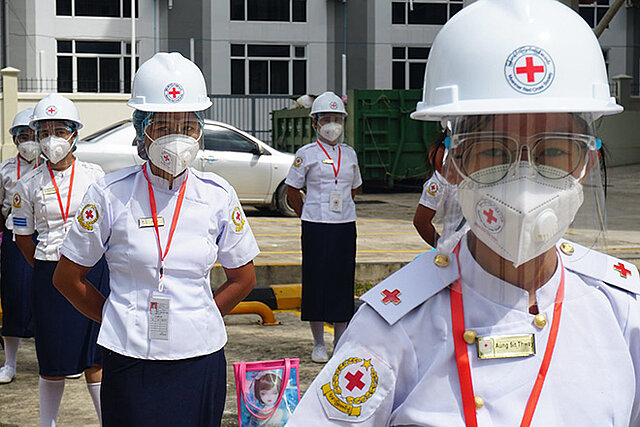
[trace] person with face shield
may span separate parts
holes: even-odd
[[[219,176],[189,168],[202,143],[204,130],[203,111],[211,106],[202,72],[196,65],[178,53],[161,52],[142,64],[135,75],[129,106],[134,108],[133,120],[137,133],[138,153],[148,162],[109,174],[89,189],[61,250],[62,257],[54,277],[55,286],[86,316],[101,323],[98,344],[104,348],[104,368],[102,388],[103,426],[167,425],[220,426],[226,396],[226,365],[223,347],[227,340],[223,317],[251,291],[256,282],[253,260],[260,252],[234,189]],[[105,253],[111,272],[110,295],[107,300],[84,279],[86,271]],[[227,280],[212,293],[209,276],[216,261],[223,266]]]
[[[14,191],[18,181],[36,167],[39,163],[40,148],[35,140],[34,133],[29,124],[34,108],[27,108],[16,115],[9,131],[18,150],[16,157],[11,157],[0,164],[0,199],[2,203],[2,211],[0,217],[3,232],[2,247],[0,253],[1,258],[0,289],[3,317],[2,328],[5,356],[5,364],[0,369],[0,384],[10,383],[15,377],[16,371],[17,352],[21,338],[33,337],[33,322],[31,306],[31,286],[32,268],[26,261],[20,252],[13,238],[13,222],[11,213]]]
[[[332,92],[325,92],[314,100],[310,113],[317,136],[317,140],[300,148],[286,178],[288,200],[302,222],[302,286],[301,319],[310,322],[314,343],[311,360],[319,364],[328,360],[324,339],[324,322],[332,322],[334,327],[334,346],[339,340],[354,312],[354,290],[356,243],[356,213],[354,197],[362,183],[356,154],[352,147],[343,143],[344,122],[347,115],[342,100]],[[306,197],[303,203],[301,190],[306,187]]]
[[[81,123],[75,105],[69,99],[54,93],[42,99],[36,104],[29,124],[47,160],[18,181],[12,201],[13,224],[16,243],[29,265],[33,266],[32,297],[36,351],[40,375],[39,384],[41,425],[54,426],[65,385],[65,376],[73,375],[84,371],[88,389],[99,417],[100,411],[101,354],[97,348],[96,340],[99,326],[78,313],[74,308],[53,286],[52,277],[60,256],[60,248],[78,210],[83,196],[89,186],[104,175],[102,169],[96,165],[75,160],[73,153]],[[106,262],[103,258],[87,277],[103,293],[108,293],[108,273]],[[33,234],[37,232],[37,244],[33,240]]]
[[[332,358],[308,389],[287,426],[351,425],[368,426],[634,426],[640,426],[640,282],[637,268],[629,262],[598,252],[604,231],[605,217],[599,150],[602,143],[596,135],[594,121],[601,116],[623,111],[610,95],[602,51],[590,27],[571,9],[555,0],[479,0],[461,10],[442,28],[433,43],[426,69],[423,98],[412,115],[413,119],[450,121],[449,152],[443,166],[445,176],[456,176],[460,206],[470,228],[451,248],[426,253],[383,281],[362,297],[365,303],[354,317]]]

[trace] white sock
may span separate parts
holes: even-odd
[[[3,337],[4,341],[5,349],[5,366],[11,366],[14,370],[16,367],[17,353],[20,342],[20,339],[16,337]]]
[[[320,321],[311,321],[310,324],[311,329],[314,341],[314,346],[325,346],[324,339],[324,322]]]
[[[100,394],[101,386],[101,382],[97,382],[93,383],[87,383],[87,387],[93,402],[95,409],[97,413],[100,425],[102,426],[101,407]]]
[[[65,380],[49,380],[39,377],[39,384],[40,410],[41,427],[55,427],[58,413],[65,386]]]
[[[334,351],[340,339],[340,338],[346,329],[348,324],[348,322],[336,322],[333,324],[334,328]]]

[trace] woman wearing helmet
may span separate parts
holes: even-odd
[[[33,266],[32,295],[36,347],[39,369],[40,416],[42,425],[55,425],[58,411],[65,385],[65,376],[77,374],[84,371],[88,389],[100,417],[101,354],[97,349],[96,341],[99,326],[78,313],[74,308],[53,286],[52,277],[60,256],[60,248],[88,187],[105,174],[99,166],[75,160],[73,149],[78,137],[78,131],[82,126],[74,103],[59,94],[52,94],[37,102],[30,120],[30,125],[47,160],[17,183],[13,200],[12,211],[14,231],[16,242],[27,262]],[[108,293],[108,271],[104,258],[87,277],[101,292]],[[37,244],[31,239],[37,231]]]
[[[140,67],[135,76],[129,106],[136,108],[133,117],[141,156],[148,160],[142,167],[135,166],[112,173],[90,188],[61,251],[62,259],[54,278],[55,285],[85,315],[101,323],[98,342],[105,350],[102,396],[104,426],[141,425],[168,425],[209,426],[220,425],[226,395],[226,366],[223,349],[227,339],[222,317],[247,295],[256,283],[252,260],[259,250],[234,189],[219,176],[187,168],[197,155],[204,133],[202,112],[211,106],[203,76],[198,66],[176,53],[157,53]],[[111,294],[106,300],[83,279],[85,273],[105,253],[111,273]],[[209,279],[210,270],[217,261],[223,266],[228,280],[212,294]]]
[[[602,142],[595,135],[594,119],[623,110],[610,96],[604,61],[598,41],[584,20],[569,8],[554,0],[478,0],[455,15],[441,30],[434,41],[427,66],[423,99],[412,116],[417,119],[450,121],[449,153],[443,166],[446,176],[457,176],[459,202],[470,229],[451,249],[424,254],[361,297],[366,302],[354,317],[331,361],[313,382],[289,422],[288,426],[347,425],[355,422],[363,426],[406,425],[439,426],[640,426],[640,283],[635,265],[595,251],[604,230],[604,203],[598,151]],[[570,226],[570,236],[580,244],[561,239]]]
[[[31,287],[32,267],[27,263],[13,240],[13,224],[11,213],[14,191],[18,181],[36,167],[39,163],[40,148],[35,140],[33,131],[29,126],[30,118],[33,112],[33,108],[27,108],[16,115],[9,131],[18,150],[16,157],[9,158],[0,164],[0,198],[2,205],[2,211],[0,216],[3,232],[1,255],[0,294],[2,298],[2,309],[3,315],[2,332],[5,354],[5,364],[0,370],[0,384],[10,383],[16,375],[16,361],[20,338],[33,337],[33,323],[31,305]]]
[[[288,186],[287,195],[293,208],[302,220],[302,320],[310,321],[314,344],[311,357],[313,362],[323,363],[328,360],[324,339],[324,322],[332,322],[334,326],[334,346],[338,341],[354,311],[353,303],[356,247],[356,212],[353,197],[362,183],[355,152],[351,146],[342,143],[344,122],[347,114],[341,98],[331,92],[325,92],[313,101],[310,115],[317,135],[317,141],[306,145],[298,150],[285,182]],[[303,202],[300,190],[306,186],[306,198]]]

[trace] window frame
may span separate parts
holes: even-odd
[[[431,46],[399,46],[391,45],[392,52],[391,67],[391,87],[394,89],[400,89],[393,87],[394,79],[394,64],[404,64],[404,89],[411,89],[410,84],[411,83],[410,64],[422,64],[426,67],[431,48]],[[421,58],[409,58],[409,49],[413,48],[427,49],[427,57],[423,59]],[[404,49],[404,58],[394,58],[393,49]],[[422,82],[419,88],[412,88],[415,89],[423,89],[423,84]]]
[[[234,0],[230,0],[229,1],[229,21],[233,23],[234,22],[250,22],[271,23],[275,23],[279,24],[283,23],[300,24],[304,24],[308,23],[308,8],[309,0],[303,0],[305,5],[304,21],[294,20],[294,3],[302,0],[284,0],[289,2],[289,20],[249,20],[248,17],[248,0],[235,0],[236,1],[241,1],[243,4],[243,19],[232,19],[231,14],[232,9],[231,4]]]
[[[443,25],[454,16],[457,11],[452,13],[452,5],[460,6],[460,11],[464,5],[464,0],[414,0],[412,4],[446,4],[446,21],[442,23],[434,24],[419,24],[409,23],[409,12],[410,14],[409,0],[392,0],[392,11],[394,4],[404,4],[404,18],[402,23],[393,23],[393,12],[391,15],[391,24],[394,25],[413,26],[420,25]]]
[[[77,0],[68,0],[70,5],[71,15],[58,15],[57,0],[54,5],[55,13],[55,18],[89,18],[112,19],[131,19],[131,16],[124,16],[124,5],[131,2],[128,0],[118,0],[120,4],[119,9],[119,16],[88,15],[76,15],[76,9],[75,5]],[[135,18],[139,20],[139,9],[140,1],[136,0],[136,14]],[[131,14],[131,11],[128,13]]]
[[[606,14],[612,3],[608,0],[596,0],[591,3],[579,3],[579,8],[578,12],[583,18],[591,28],[595,28],[601,20],[601,16],[599,19],[599,11],[602,11],[602,17]],[[587,12],[588,10],[591,14],[591,18],[593,19],[593,26],[591,26],[591,22],[587,21],[583,16],[583,12]],[[607,4],[600,4],[600,1],[607,1]]]

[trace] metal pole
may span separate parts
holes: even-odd
[[[190,38],[190,60],[195,63],[195,42],[194,38]]]
[[[343,0],[343,48],[341,69],[342,73],[342,95],[345,96],[347,95],[347,74],[346,76],[347,68],[347,7],[347,1]]]
[[[136,68],[136,27],[135,23],[136,19],[135,20],[136,11],[135,4],[136,0],[131,0],[131,71],[130,75],[131,83],[131,90],[133,90],[133,82],[135,74]]]
[[[2,14],[2,24],[3,38],[4,40],[2,46],[2,68],[5,68],[9,66],[9,41],[8,18],[8,0],[2,0],[2,5],[3,9]]]
[[[603,17],[594,29],[595,36],[599,38],[622,6],[626,0],[615,0],[613,4],[609,8]]]

